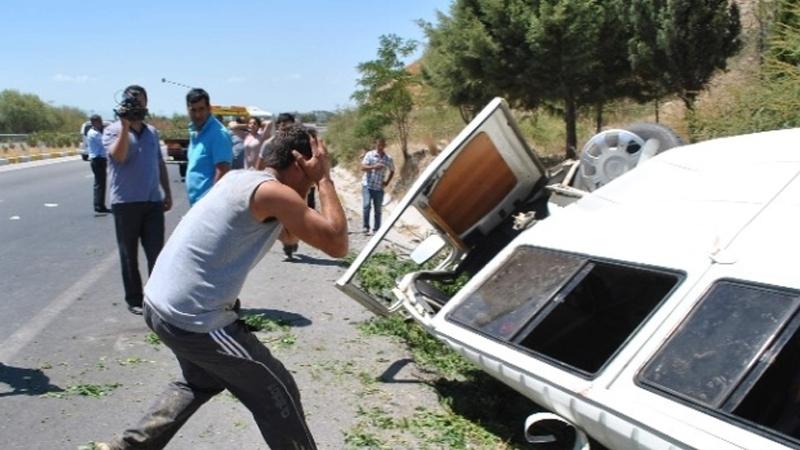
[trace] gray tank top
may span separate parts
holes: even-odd
[[[261,259],[277,238],[282,228],[276,219],[263,224],[251,215],[250,200],[255,190],[262,183],[276,180],[273,175],[262,171],[236,170],[228,173],[185,215],[168,240],[160,254],[145,289],[145,302],[165,321],[187,331],[205,333],[228,325],[238,318],[233,308],[248,273]]]

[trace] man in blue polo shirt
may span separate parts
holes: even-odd
[[[211,114],[210,100],[209,95],[204,89],[194,88],[188,92],[186,99],[188,114],[191,120],[190,127],[190,142],[188,152],[188,163],[186,179],[186,186],[190,204],[194,204],[201,199],[222,176],[230,170],[232,159],[232,142],[231,137],[224,125]]]

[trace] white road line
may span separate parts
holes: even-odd
[[[47,305],[29,321],[21,326],[0,344],[0,361],[7,363],[19,352],[32,341],[57,318],[81,296],[91,289],[94,284],[117,262],[119,257],[116,251],[110,253],[95,267]]]
[[[78,156],[68,156],[66,157],[61,157],[28,162],[11,164],[0,166],[0,173],[19,170],[27,168],[44,166],[54,164],[73,161],[82,159]]]

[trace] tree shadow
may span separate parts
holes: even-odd
[[[311,325],[312,321],[303,315],[287,311],[263,308],[242,308],[240,312],[240,316],[253,315],[263,315],[265,318],[286,323],[292,327],[303,327]]]
[[[0,384],[6,384],[13,390],[5,392],[0,392],[0,397],[19,395],[23,395],[36,396],[52,392],[62,392],[65,390],[58,386],[50,384],[49,377],[40,369],[34,369],[10,366],[0,363]]]
[[[347,267],[348,264],[342,260],[335,259],[319,258],[306,255],[302,254],[294,254],[292,258],[285,257],[283,262],[295,263],[299,263],[315,265],[320,266],[332,266]]]

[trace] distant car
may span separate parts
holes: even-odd
[[[800,212],[800,128],[732,137],[662,150],[677,142],[670,133],[638,140],[614,131],[591,143],[616,142],[592,151],[567,170],[577,182],[565,183],[543,167],[535,152],[525,143],[505,102],[495,99],[426,169],[336,285],[377,314],[402,313],[415,319],[429,332],[486,372],[552,412],[531,414],[524,426],[529,442],[565,449],[589,449],[589,436],[610,449],[800,449],[800,286],[796,263],[800,240],[796,238]],[[396,283],[388,287],[367,283],[376,273],[397,275]],[[401,264],[381,266],[389,254]]]

